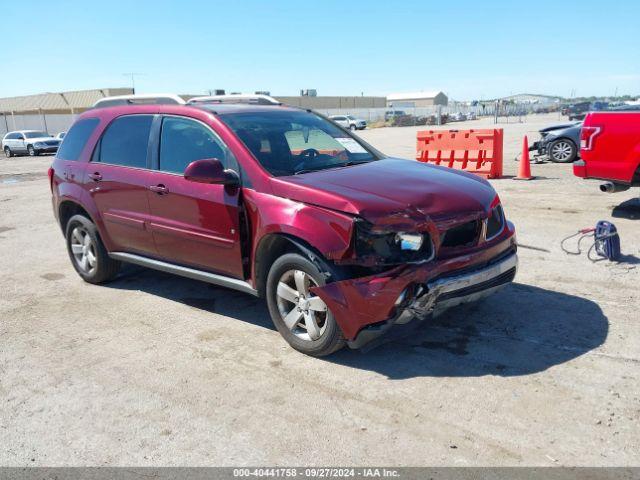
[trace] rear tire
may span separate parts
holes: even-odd
[[[346,343],[343,335],[332,314],[321,299],[308,290],[309,286],[322,286],[326,285],[325,276],[314,263],[298,253],[289,253],[278,258],[271,267],[266,281],[266,294],[269,311],[277,330],[293,348],[307,355],[319,357],[328,355],[342,348]]]
[[[561,138],[551,142],[548,147],[548,155],[550,160],[557,163],[570,163],[576,160],[577,153],[577,149],[575,144],[570,140],[565,138]]]
[[[4,149],[4,151],[6,158],[11,158],[13,156],[13,152],[11,150],[7,145]]]
[[[67,248],[72,264],[77,272],[84,281],[94,284],[100,284],[111,280],[116,277],[120,269],[121,263],[110,258],[101,240],[96,227],[92,221],[83,215],[78,214],[71,217],[67,223],[65,232]]]

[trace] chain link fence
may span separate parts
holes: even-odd
[[[536,113],[545,113],[558,109],[554,106],[543,106],[536,104],[526,104],[489,102],[472,105],[461,102],[451,102],[446,106],[408,107],[396,105],[392,107],[366,108],[318,109],[315,110],[327,116],[342,115],[349,115],[365,120],[370,128],[389,126],[443,125],[459,121],[472,120],[482,117],[493,117],[495,123],[510,123],[525,122],[527,114]],[[74,114],[29,112],[0,112],[0,136],[4,136],[7,132],[17,130],[42,130],[54,135],[60,132],[67,131],[78,116]]]
[[[460,121],[473,120],[483,117],[492,117],[495,124],[504,123],[521,123],[526,121],[526,116],[535,113],[547,113],[551,111],[556,111],[558,107],[554,105],[544,105],[525,103],[505,103],[493,102],[470,104],[466,102],[451,102],[446,106],[417,107],[396,105],[384,108],[354,109],[317,109],[316,111],[328,116],[343,115],[349,115],[367,121],[369,127],[391,126],[443,125]]]

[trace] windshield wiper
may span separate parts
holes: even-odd
[[[369,163],[375,160],[372,159],[370,160],[350,161],[346,162],[342,164],[338,165],[338,167],[344,167],[361,164],[368,163]]]
[[[361,164],[368,163],[374,160],[363,160],[359,161],[350,161],[343,163],[339,164],[329,165],[323,167],[312,169],[303,169],[295,172],[294,175],[296,175],[329,169],[340,168]]]

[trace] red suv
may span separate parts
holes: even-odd
[[[178,98],[138,99],[134,97],[112,98],[81,115],[65,137],[50,170],[53,208],[64,234],[72,264],[83,279],[93,284],[114,279],[123,261],[228,287],[266,298],[273,322],[286,341],[298,351],[317,356],[332,353],[346,344],[355,349],[370,343],[391,327],[428,318],[454,305],[482,298],[513,280],[517,264],[514,226],[506,220],[498,196],[488,182],[470,174],[408,160],[389,158],[348,131],[312,111],[282,105],[267,97],[208,97],[184,103]]]

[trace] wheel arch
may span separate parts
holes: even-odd
[[[61,229],[65,233],[67,223],[71,217],[77,214],[82,214],[89,218],[96,225],[95,219],[91,215],[86,208],[76,201],[67,199],[61,201],[58,207],[58,218]]]
[[[274,262],[281,256],[287,253],[299,253],[303,255],[315,264],[321,272],[327,273],[331,270],[327,261],[319,250],[303,239],[289,233],[277,232],[267,234],[261,238],[255,250],[253,266],[255,288],[258,292],[259,296],[264,297],[266,289],[266,280],[270,269]]]

